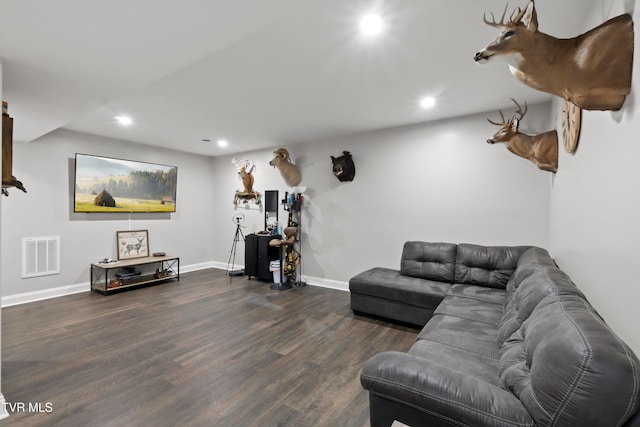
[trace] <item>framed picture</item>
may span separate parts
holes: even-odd
[[[148,257],[149,253],[148,230],[137,230],[135,231],[117,231],[118,260],[123,260],[135,258]]]

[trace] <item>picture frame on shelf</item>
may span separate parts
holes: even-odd
[[[147,257],[149,257],[149,249],[148,230],[136,230],[130,231],[117,231],[117,251],[118,260],[123,260]]]

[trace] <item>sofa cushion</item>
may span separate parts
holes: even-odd
[[[433,309],[442,301],[451,285],[447,283],[433,281],[421,279],[414,277],[409,277],[402,274],[397,270],[380,267],[376,267],[357,275],[350,279],[349,286],[351,292],[356,293],[373,296],[389,300],[423,307]]]
[[[498,365],[499,360],[493,357],[481,355],[473,352],[432,341],[426,340],[418,340],[411,348],[408,353],[430,361],[438,365],[461,373],[466,376],[470,376],[493,385],[499,386]]]
[[[449,243],[435,243],[416,241],[409,241],[404,244],[401,260],[401,266],[400,270],[402,275],[430,280],[452,283],[454,278],[454,269],[456,258],[457,245]]]
[[[503,308],[502,303],[490,303],[474,299],[457,296],[447,296],[436,309],[434,314],[444,314],[490,325],[497,328],[503,315]]]
[[[497,327],[484,323],[466,319],[460,317],[441,314],[435,314],[424,327],[417,337],[417,340],[425,340],[435,342],[475,354],[491,358],[498,359],[500,349],[497,344]]]
[[[504,344],[501,351],[499,369],[501,386],[510,391],[521,401],[538,425],[595,427],[621,425],[637,411],[640,404],[640,362],[630,349],[610,330],[585,299],[578,295],[560,295],[553,293],[542,300],[523,324]]]
[[[513,247],[505,246],[483,246],[468,244],[459,244],[457,250],[457,254],[455,266],[454,279],[456,283],[485,286],[493,288],[505,289],[508,281],[516,268],[518,259],[530,246],[517,246]]]
[[[538,247],[532,247],[524,252],[518,259],[516,269],[507,283],[504,303],[506,307],[515,291],[522,281],[530,275],[541,268],[548,267],[558,267],[546,250]]]
[[[504,304],[505,292],[503,289],[490,288],[483,286],[455,284],[453,284],[448,292],[447,296],[455,296],[472,299],[478,301],[495,304]]]
[[[585,298],[568,276],[562,271],[554,267],[540,267],[535,271],[524,279],[515,291],[512,298],[505,308],[499,327],[498,338],[498,342],[500,346],[515,332],[530,315],[538,304],[546,297],[552,294],[561,295],[578,295]]]

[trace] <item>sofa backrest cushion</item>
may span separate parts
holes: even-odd
[[[557,268],[552,266],[539,266],[532,270],[530,274],[522,279],[509,301],[504,308],[503,316],[499,325],[498,338],[498,345],[501,346],[529,317],[537,305],[546,297],[551,294],[584,296],[566,274]]]
[[[452,283],[454,278],[454,268],[456,259],[457,245],[449,243],[436,243],[417,241],[409,241],[404,244],[401,261],[401,274],[408,276],[443,282]]]
[[[516,268],[518,259],[531,246],[483,246],[468,244],[458,244],[454,278],[456,283],[484,286],[494,288],[505,289],[508,281]]]
[[[538,247],[531,247],[520,256],[517,262],[517,266],[513,274],[509,280],[506,287],[506,293],[504,303],[505,307],[506,307],[517,288],[523,280],[541,267],[558,267],[546,250]]]
[[[640,363],[633,353],[607,326],[585,299],[578,295],[559,295],[554,293],[543,299],[524,323],[504,344],[501,350],[499,365],[500,385],[517,396],[538,425],[595,427],[600,426],[618,426],[624,424],[640,407]]]

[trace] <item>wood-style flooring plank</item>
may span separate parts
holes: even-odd
[[[0,426],[244,426],[368,426],[368,394],[360,387],[359,376],[363,363],[378,352],[389,350],[406,351],[415,341],[417,329],[353,315],[349,307],[349,293],[309,286],[282,291],[269,290],[269,283],[241,278],[230,280],[222,270],[209,269],[180,275],[182,280],[105,296],[94,292],[67,296],[2,309],[2,391],[12,415],[0,422]],[[18,403],[24,403],[26,410],[15,410]]]

